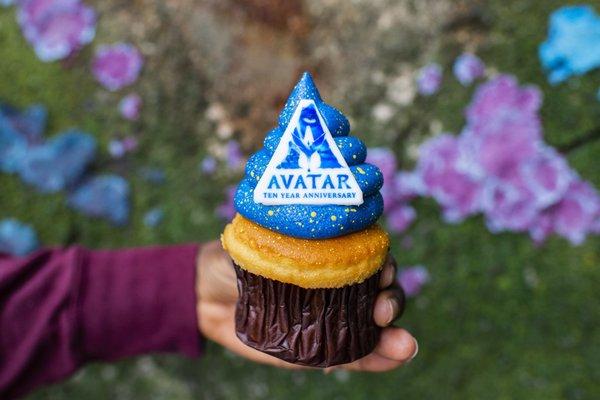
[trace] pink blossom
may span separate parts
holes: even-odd
[[[469,168],[468,172],[474,176],[493,176],[504,180],[518,173],[518,169],[521,164],[535,156],[538,152],[540,143],[528,127],[520,124],[507,124],[496,131],[483,134],[468,130],[463,131],[461,142],[463,162],[461,162],[461,169],[465,170],[464,163],[465,154],[469,159]]]
[[[460,151],[459,143],[456,137],[448,134],[444,134],[433,138],[423,144],[420,149],[420,157],[416,168],[419,173],[427,194],[433,197],[445,210],[445,217],[448,222],[457,222],[479,210],[480,206],[480,183],[459,169]]]
[[[550,210],[544,210],[535,216],[535,217],[531,222],[528,229],[531,239],[537,244],[542,244],[554,231],[554,223],[553,216]]]
[[[428,270],[423,266],[415,266],[401,269],[398,273],[397,279],[399,284],[403,289],[407,297],[414,297],[418,295],[421,291],[423,286],[430,280],[430,276]]]
[[[591,227],[590,228],[590,232],[597,235],[600,235],[600,211],[599,211],[596,216],[596,217],[592,223]]]
[[[463,86],[469,86],[474,80],[483,76],[485,72],[485,65],[478,57],[470,53],[464,53],[456,59],[453,68],[453,72],[456,77]]]
[[[396,158],[394,154],[390,149],[382,147],[376,148],[368,148],[366,162],[375,165],[382,173],[384,182],[380,192],[384,200],[384,211],[387,212],[393,207],[397,200],[395,195],[394,178],[397,166]]]
[[[476,91],[470,104],[466,109],[467,125],[473,130],[484,133],[488,127],[491,131],[496,131],[509,123],[529,124],[538,138],[541,134],[541,129],[538,112],[542,102],[542,95],[538,88],[531,86],[520,87],[516,79],[509,75],[500,75],[479,86]]]
[[[81,3],[77,0],[24,0],[19,3],[17,15],[18,20],[24,35],[27,40],[33,47],[36,54],[40,60],[47,62],[66,58],[93,40],[95,35],[96,15],[93,9]]]
[[[137,93],[133,93],[126,96],[120,101],[119,106],[119,110],[122,116],[126,119],[134,121],[138,119],[142,105],[142,99]]]
[[[588,233],[593,232],[600,210],[600,196],[596,190],[588,183],[583,181],[573,181],[570,185],[564,197],[552,210],[554,221],[554,229],[556,233],[564,237],[575,245],[582,244]]]
[[[442,82],[442,69],[440,65],[436,63],[431,63],[421,68],[418,74],[417,81],[418,92],[423,95],[428,96],[436,93],[439,89]]]
[[[408,201],[425,194],[425,188],[420,175],[415,171],[398,171],[394,177],[394,191],[399,201]]]
[[[492,178],[486,180],[482,194],[482,208],[486,216],[486,221],[489,229],[493,232],[498,232],[506,230],[517,231],[523,231],[528,229],[535,219],[539,210],[535,201],[535,197],[529,189],[521,185]]]
[[[95,55],[92,64],[92,71],[97,80],[107,89],[111,91],[115,91],[132,84],[136,81],[143,65],[143,59],[141,54],[133,45],[125,43],[116,43],[118,44],[100,46]]]
[[[538,112],[541,101],[541,96],[538,90],[530,87],[520,88],[514,77],[501,75],[478,88],[471,103],[466,110],[467,124],[461,135],[461,145],[463,149],[462,169],[477,177],[482,177],[490,175],[502,179],[508,179],[511,175],[515,175],[522,164],[537,155],[541,146],[541,136],[542,132]],[[465,168],[465,159],[468,161]]]
[[[542,146],[534,157],[526,160],[520,165],[520,173],[526,186],[531,190],[535,197],[535,201],[540,209],[551,205],[555,203],[563,197],[575,175],[568,165],[565,159],[561,156],[552,148],[547,146]]]
[[[398,233],[404,232],[412,223],[416,218],[416,212],[413,207],[404,204],[400,204],[395,206],[387,212],[387,223],[389,228],[391,232]]]

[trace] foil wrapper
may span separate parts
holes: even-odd
[[[376,325],[373,319],[374,302],[379,290],[379,271],[361,283],[340,288],[305,289],[298,286],[269,279],[250,273],[235,265],[239,295],[235,314],[237,336],[243,343],[260,351],[291,363],[315,367],[325,367],[348,363],[363,357],[372,352],[379,340],[381,328]]]

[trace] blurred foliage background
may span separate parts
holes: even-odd
[[[353,132],[369,145],[391,147],[407,169],[414,164],[414,146],[440,131],[457,132],[464,123],[463,112],[475,86],[464,88],[449,75],[454,58],[465,50],[476,52],[492,70],[515,74],[522,83],[538,84],[544,94],[542,114],[546,142],[564,151],[574,169],[600,188],[600,104],[596,99],[600,78],[598,70],[555,87],[548,84],[537,55],[537,47],[546,38],[549,13],[567,2],[523,0],[318,1],[252,0],[109,0],[88,2],[99,12],[96,40],[77,57],[66,62],[41,63],[19,32],[13,9],[0,9],[0,99],[21,107],[38,101],[49,107],[49,134],[75,125],[94,135],[102,147],[93,169],[125,176],[132,185],[132,219],[127,226],[119,228],[69,210],[62,195],[39,195],[11,175],[0,175],[0,215],[33,224],[45,245],[83,244],[93,248],[133,246],[210,240],[218,237],[225,223],[213,211],[224,200],[223,188],[238,181],[242,175],[222,168],[207,177],[197,166],[206,154],[223,154],[225,143],[233,137],[240,142],[246,155],[259,149],[289,91],[303,70],[311,70],[325,100],[341,109],[351,120]],[[420,340],[420,355],[406,368],[380,375],[338,372],[326,376],[319,371],[291,372],[251,364],[209,343],[201,360],[186,360],[172,356],[146,356],[109,365],[89,365],[67,382],[34,393],[30,399],[358,399],[371,398],[466,399],[591,399],[600,397],[600,306],[600,237],[591,237],[578,248],[557,237],[538,247],[525,235],[489,233],[481,218],[471,218],[459,225],[444,225],[434,201],[417,200],[418,220],[405,234],[393,237],[393,252],[401,265],[425,264],[432,280],[419,297],[411,301],[400,323]],[[126,90],[110,94],[93,80],[88,66],[95,45],[124,40],[134,42],[145,56],[146,65],[134,88],[145,100],[140,120],[132,124],[121,119],[116,105]],[[416,97],[412,81],[413,72],[429,61],[439,62],[445,69],[444,85],[436,97]],[[110,138],[125,134],[137,135],[141,148],[123,159],[113,160],[105,150]],[[147,166],[165,169],[166,183],[157,186],[140,179],[138,170]],[[154,229],[143,224],[143,213],[157,205],[165,210],[165,220]],[[374,115],[374,107],[383,104],[394,112],[385,122]]]

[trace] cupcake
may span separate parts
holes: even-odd
[[[322,100],[310,74],[305,73],[292,91],[279,117],[278,126],[267,134],[262,149],[250,157],[246,166],[244,178],[238,187],[234,198],[237,214],[222,234],[222,244],[233,260],[237,276],[239,298],[236,308],[236,334],[247,345],[288,362],[315,367],[324,367],[351,362],[372,352],[379,339],[380,330],[373,321],[373,307],[378,290],[379,274],[389,251],[389,239],[386,233],[376,222],[383,210],[383,201],[379,192],[384,179],[378,168],[365,162],[366,148],[363,142],[350,135],[350,124],[342,113]]]

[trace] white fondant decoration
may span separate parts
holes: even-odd
[[[254,191],[253,196],[255,202],[267,205],[305,204],[322,205],[358,205],[363,203],[363,193],[337,146],[314,100],[303,99],[299,103],[275,151]]]

